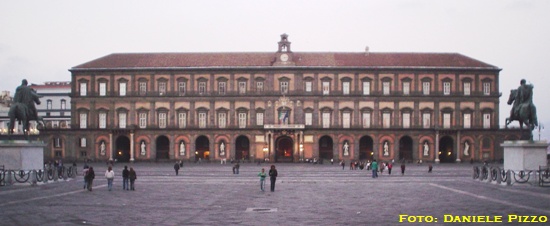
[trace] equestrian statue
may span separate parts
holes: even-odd
[[[29,135],[29,121],[34,120],[38,123],[42,123],[42,127],[44,124],[42,118],[38,117],[36,109],[35,104],[41,104],[39,99],[43,96],[38,95],[35,90],[28,86],[27,87],[28,83],[26,79],[23,79],[21,85],[17,87],[14,97],[13,102],[8,113],[10,119],[9,128],[8,134],[13,134],[15,125],[16,118],[18,122],[23,125],[23,131],[25,135]]]
[[[522,79],[520,82],[520,86],[516,89],[511,90],[509,98],[507,104],[512,106],[510,113],[510,117],[506,118],[505,124],[506,129],[510,123],[517,120],[519,122],[521,131],[521,140],[533,140],[532,132],[535,127],[538,126],[538,121],[536,113],[536,108],[532,101],[533,91],[534,86],[531,84],[526,84],[526,80]],[[523,123],[530,129],[527,131],[523,131]]]

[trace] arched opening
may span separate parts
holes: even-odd
[[[399,158],[400,160],[411,161],[413,160],[413,142],[412,138],[408,136],[405,136],[401,138],[399,142]]]
[[[116,149],[115,157],[116,161],[121,162],[129,162],[130,158],[130,141],[128,137],[124,136],[119,136],[116,140],[116,146],[115,151]]]
[[[368,160],[372,161],[374,157],[373,148],[373,139],[369,136],[364,136],[360,139],[359,144],[359,158],[361,161]]]
[[[249,148],[249,139],[245,136],[240,136],[236,139],[235,150],[236,159],[243,160],[249,160],[250,156],[249,155],[250,153]]]
[[[331,137],[329,136],[324,136],[320,138],[319,143],[319,157],[320,159],[329,160],[333,158],[333,141]]]
[[[440,139],[438,156],[439,155],[440,162],[445,163],[443,162],[450,163],[451,163],[455,161],[455,154],[453,148],[453,146],[454,142],[452,138],[448,136],[445,136]]]
[[[293,141],[290,137],[286,136],[285,136],[278,138],[276,142],[276,147],[275,162],[293,162]]]
[[[198,161],[199,159],[204,160],[209,160],[210,153],[209,148],[209,141],[207,137],[205,136],[200,136],[196,139],[195,150],[195,161]]]
[[[168,160],[169,158],[169,149],[170,143],[169,139],[165,136],[161,135],[163,136],[159,136],[156,140],[156,159],[159,160]]]

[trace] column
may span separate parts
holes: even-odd
[[[135,161],[134,156],[134,133],[133,130],[130,134],[130,162],[134,162]]]
[[[456,161],[457,163],[461,162],[460,155],[460,146],[461,134],[459,129],[457,132],[457,135],[456,145],[455,151],[456,149]]]
[[[435,158],[435,162],[438,163],[440,162],[439,157],[439,132],[440,131],[436,130],[435,139],[435,145],[434,152]]]
[[[274,161],[275,155],[274,144],[273,133],[270,132],[269,145],[269,151],[268,149],[269,154],[270,162]]]
[[[109,161],[113,161],[113,140],[112,133],[109,133]]]

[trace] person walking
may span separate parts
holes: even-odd
[[[90,167],[87,172],[85,177],[87,189],[90,191],[92,191],[93,181],[95,177],[95,173],[93,169],[93,167]]]
[[[83,189],[87,189],[87,183],[86,176],[89,169],[89,167],[86,163],[83,168],[83,170],[84,184]]]
[[[261,191],[265,191],[265,181],[266,175],[265,170],[266,169],[262,168],[260,173],[258,175],[260,178],[260,185]]]
[[[430,163],[428,166],[428,172],[431,173],[433,168],[432,164]]]
[[[393,166],[392,162],[389,162],[387,165],[388,170],[388,174],[391,175],[391,173]]]
[[[174,166],[174,168],[176,175],[177,176],[179,172],[180,166],[177,161]]]
[[[342,168],[343,171],[345,168],[345,162],[343,159],[340,164],[341,164]]]
[[[134,184],[136,179],[137,179],[137,175],[133,168],[131,166],[128,174],[128,176],[130,183],[130,190],[135,190],[135,188]]]
[[[402,161],[401,166],[401,172],[403,176],[405,172],[405,161]]]
[[[269,173],[271,184],[271,192],[274,192],[275,188],[276,177],[278,176],[278,173],[274,165],[271,165],[271,169],[270,169]]]
[[[123,190],[129,190],[129,171],[127,167],[128,166],[124,166],[124,168],[122,172],[123,182]]]
[[[377,178],[378,176],[378,164],[376,160],[372,160],[374,161],[371,163],[372,174],[372,178]]]
[[[107,172],[106,170],[105,176],[107,180],[108,186],[108,190],[111,191],[112,189],[113,182],[115,174],[114,175],[114,171],[113,171],[111,166],[109,166]]]

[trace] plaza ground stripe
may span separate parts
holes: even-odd
[[[69,195],[78,193],[82,192],[86,192],[89,190],[83,189],[79,189],[79,190],[63,193],[47,196],[33,198],[29,199],[13,201],[0,204],[0,207],[9,205],[13,204],[17,204],[27,202],[39,200],[44,199],[52,198]],[[108,186],[106,184],[104,185],[94,186],[93,189],[102,188],[100,187],[104,187]]]
[[[545,210],[538,208],[522,205],[504,201],[487,197],[485,196],[478,195],[464,191],[459,190],[436,184],[430,183],[428,184],[435,187],[436,187],[454,192],[465,195],[471,196],[476,198],[494,202],[497,203],[510,206],[517,207],[533,211],[539,212],[550,215],[550,211],[549,210]]]

